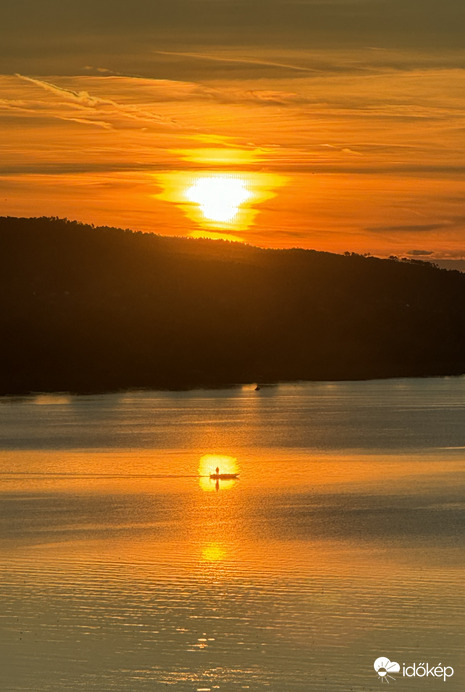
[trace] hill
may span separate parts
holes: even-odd
[[[465,373],[465,274],[443,270],[425,262],[386,260],[356,255],[345,256],[306,250],[267,250],[221,241],[172,238],[106,227],[98,228],[55,218],[0,218],[0,394],[18,394],[33,391],[100,391],[136,387],[171,388],[291,380],[352,379]]]

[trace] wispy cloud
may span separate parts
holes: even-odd
[[[238,65],[249,65],[270,68],[277,68],[294,71],[308,73],[318,73],[320,70],[310,67],[292,64],[252,58],[214,55],[201,53],[154,50],[154,54],[170,56],[175,56],[222,63],[230,63]]]
[[[83,118],[74,117],[56,116],[59,119],[80,124],[100,127],[104,129],[109,130],[113,129],[113,126],[109,123],[102,120],[94,120]]]
[[[429,232],[442,229],[446,226],[450,225],[450,223],[431,223],[429,224],[411,224],[403,225],[381,226],[375,226],[366,228],[367,231],[372,232],[385,232],[418,233]]]
[[[439,230],[459,228],[465,224],[465,216],[461,215],[454,216],[439,222],[420,224],[390,225],[382,226],[384,225],[375,226],[366,228],[367,231],[372,232],[385,232],[389,233],[393,232],[408,233],[426,233]]]
[[[47,81],[38,79],[23,75],[17,73],[15,76],[24,81],[35,85],[49,92],[86,110],[91,110],[109,115],[113,114],[145,125],[150,124],[177,127],[178,123],[174,119],[164,117],[135,105],[123,105],[111,99],[93,96],[87,90],[77,91],[68,88],[62,87]]]

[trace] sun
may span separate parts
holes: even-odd
[[[238,176],[224,175],[210,175],[198,178],[193,185],[186,190],[186,198],[199,206],[204,217],[212,222],[227,223],[233,222],[243,204],[253,196],[253,192],[248,188],[246,182]]]
[[[277,189],[287,183],[287,179],[275,173],[239,170],[172,171],[153,174],[156,183],[163,191],[153,195],[156,199],[173,204],[192,222],[184,230],[192,237],[222,239],[232,241],[245,241],[241,233],[254,226],[256,217],[260,211],[259,207],[262,203],[275,197]]]

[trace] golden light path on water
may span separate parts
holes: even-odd
[[[209,492],[219,489],[224,490],[232,488],[236,482],[234,479],[226,479],[216,483],[210,478],[210,474],[215,473],[218,467],[220,474],[238,474],[239,470],[236,458],[231,456],[211,454],[207,454],[202,456],[199,462],[199,484],[202,490]]]
[[[276,196],[276,190],[285,184],[285,177],[276,174],[265,172],[249,172],[245,171],[229,172],[221,171],[175,171],[156,174],[154,178],[163,191],[155,195],[157,199],[173,204],[196,225],[189,235],[196,237],[224,238],[230,240],[244,240],[239,234],[252,226],[260,210],[259,206],[264,202]]]

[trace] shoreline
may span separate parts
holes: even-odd
[[[405,380],[412,379],[416,380],[461,378],[465,376],[465,371],[456,373],[442,373],[419,375],[396,375],[336,378],[288,379],[278,379],[274,381],[249,381],[229,383],[225,382],[219,383],[206,383],[196,382],[177,386],[147,385],[132,385],[108,388],[102,387],[76,389],[68,388],[33,389],[3,392],[0,391],[0,400],[5,399],[30,397],[46,395],[91,396],[143,392],[168,392],[177,393],[197,391],[210,391],[229,390],[260,387],[260,391],[286,385],[302,385],[316,383],[321,384],[325,383],[329,384],[357,382],[370,382],[394,380]]]

